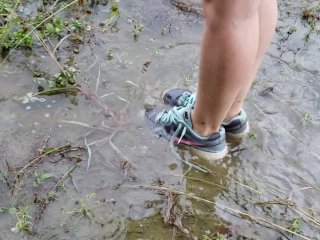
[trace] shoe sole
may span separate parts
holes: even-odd
[[[204,159],[208,161],[215,161],[224,158],[227,154],[228,151],[227,146],[221,151],[216,153],[215,153],[203,151],[199,149],[193,148],[193,146],[190,150],[192,153],[199,157]]]

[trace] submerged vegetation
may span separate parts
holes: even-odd
[[[30,215],[29,217],[28,208],[26,207],[20,207],[17,211],[16,209],[16,214],[17,222],[14,228],[11,229],[11,231],[15,233],[18,232],[25,232],[29,233],[32,231],[31,228],[32,225],[31,220],[32,219]]]
[[[304,9],[302,15],[302,19],[306,21],[306,25],[308,30],[305,36],[305,39],[307,43],[309,41],[312,34],[314,33],[318,36],[320,36],[319,22],[320,22],[320,4],[319,4],[314,7]]]

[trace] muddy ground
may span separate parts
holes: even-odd
[[[244,106],[249,116],[252,132],[240,143],[229,143],[229,155],[222,160],[210,163],[191,155],[187,149],[171,148],[169,143],[152,133],[144,114],[145,109],[155,105],[162,106],[161,93],[168,88],[179,86],[194,90],[197,82],[199,50],[203,21],[198,11],[186,11],[170,1],[131,1],[121,0],[119,4],[120,16],[114,28],[105,23],[111,6],[99,4],[90,7],[91,14],[84,14],[74,6],[59,13],[63,18],[78,17],[87,24],[82,41],[77,45],[66,39],[54,54],[61,65],[76,68],[76,83],[79,91],[75,94],[40,95],[34,102],[22,103],[28,93],[36,93],[46,86],[46,79],[60,72],[58,67],[40,44],[35,42],[31,50],[17,49],[2,64],[0,71],[0,208],[0,240],[23,239],[217,239],[218,234],[224,235],[224,239],[303,239],[320,239],[320,177],[319,173],[320,155],[320,71],[320,37],[303,16],[304,9],[317,7],[317,1],[279,0],[279,20],[276,34]],[[16,232],[17,212],[26,207],[30,218],[30,232]],[[134,26],[139,20],[144,27],[136,40],[133,35]],[[20,10],[28,14],[36,8],[22,6]],[[39,180],[39,174],[50,173],[47,179]],[[191,162],[200,168],[189,167],[184,161]],[[316,18],[314,26],[320,30],[320,23]],[[59,42],[53,39],[53,46]]]

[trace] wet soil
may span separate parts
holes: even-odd
[[[97,4],[91,7],[91,14],[81,14],[75,8],[62,12],[62,17],[81,17],[89,26],[83,36],[83,43],[75,46],[67,40],[58,49],[56,55],[62,65],[73,62],[77,72],[76,82],[83,90],[76,95],[60,94],[49,96],[41,96],[41,101],[22,103],[23,98],[28,92],[36,93],[46,78],[60,71],[40,45],[35,44],[32,51],[16,50],[0,68],[0,208],[5,209],[20,209],[27,206],[32,224],[30,233],[15,233],[11,231],[17,222],[16,215],[5,210],[0,212],[0,239],[192,239],[213,239],[219,232],[227,239],[301,239],[283,230],[291,227],[293,219],[299,219],[298,233],[310,239],[320,239],[319,222],[320,216],[320,177],[319,173],[320,155],[320,74],[319,70],[320,52],[320,37],[315,32],[311,32],[307,21],[302,19],[303,9],[317,6],[316,1],[279,1],[279,21],[276,34],[244,106],[249,117],[251,132],[241,143],[229,142],[229,153],[224,159],[210,163],[191,155],[188,149],[176,148],[172,149],[167,141],[153,134],[144,115],[146,106],[162,106],[161,93],[171,87],[184,87],[195,90],[197,82],[199,51],[203,22],[200,16],[179,10],[169,1],[124,1],[119,2],[120,16],[115,29],[101,23],[107,20],[108,5]],[[52,177],[34,186],[36,173],[51,173]],[[136,42],[133,36],[134,24],[140,20],[144,27]],[[206,173],[188,166],[182,161],[189,161],[207,170]],[[34,70],[40,71],[44,79],[34,77]],[[113,54],[112,60],[107,54],[111,49]],[[90,214],[85,215],[83,209],[89,210]],[[55,151],[46,147],[60,148]]]

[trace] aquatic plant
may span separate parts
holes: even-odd
[[[14,227],[10,230],[15,233],[22,232],[31,232],[31,228],[32,224],[30,220],[32,219],[30,215],[29,217],[28,208],[26,207],[20,207],[16,212],[17,222]]]
[[[144,28],[143,24],[139,21],[137,21],[134,25],[133,33],[133,37],[135,41],[137,41],[141,33],[144,29]]]
[[[301,233],[301,225],[300,220],[302,220],[298,217],[294,217],[296,218],[293,218],[289,227],[288,226],[288,230],[289,230],[295,233]]]
[[[54,175],[51,173],[34,173],[35,181],[34,179],[33,185],[34,187],[38,187],[45,181],[51,178]]]

